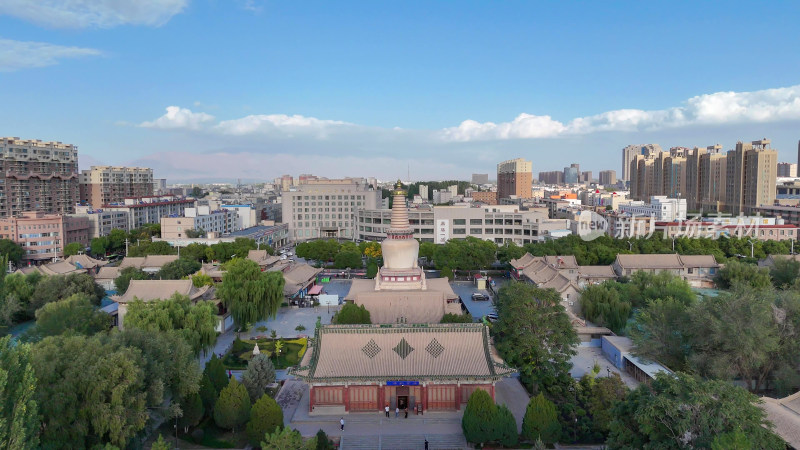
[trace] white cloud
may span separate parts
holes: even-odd
[[[237,119],[220,122],[215,128],[222,133],[234,135],[265,134],[281,133],[290,136],[301,134],[309,134],[319,137],[326,137],[329,132],[339,127],[353,125],[342,121],[320,119],[298,115],[270,114],[272,115],[252,115]]]
[[[196,113],[188,109],[175,106],[168,106],[164,115],[153,121],[144,122],[139,125],[142,127],[164,129],[179,129],[198,130],[204,127],[204,125],[214,120],[214,116],[202,112]]]
[[[0,15],[9,15],[41,25],[56,28],[86,28],[90,27],[109,28],[121,25],[135,25],[160,26],[166,23],[175,15],[183,11],[190,0],[3,0],[0,3]]]
[[[91,56],[99,56],[103,53],[96,49],[55,45],[41,42],[28,42],[0,39],[0,72],[9,72],[29,68],[36,68],[54,65],[63,59]]]
[[[466,120],[458,126],[441,130],[440,137],[446,141],[467,142],[465,141],[550,138],[568,135],[577,135],[603,131],[651,131],[697,124],[708,125],[718,125],[750,122],[758,123],[800,119],[800,85],[790,87],[747,92],[720,92],[692,97],[682,106],[650,111],[631,109],[614,110],[591,116],[575,118],[566,124],[553,119],[549,116],[539,116],[522,113],[511,122],[497,123]]]

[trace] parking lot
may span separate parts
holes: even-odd
[[[463,281],[451,282],[451,286],[454,292],[461,297],[464,305],[472,316],[477,320],[486,315],[495,311],[494,303],[491,295],[488,290],[478,290],[474,283]],[[489,300],[477,301],[472,301],[472,294],[478,292],[490,298]]]

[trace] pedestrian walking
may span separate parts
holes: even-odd
[[[385,407],[385,414],[388,419],[389,417],[389,407],[388,403]]]
[[[399,414],[399,407],[396,407],[395,412],[395,417],[397,418]]]
[[[429,443],[425,437],[424,445],[424,449],[426,450],[429,450]]]
[[[345,422],[342,416],[340,419],[340,428],[343,432],[344,429],[344,426]]]
[[[405,415],[405,417],[403,418],[407,419],[408,417],[408,408],[406,407],[404,411]]]
[[[229,380],[232,378],[232,373],[230,369],[228,372]]]

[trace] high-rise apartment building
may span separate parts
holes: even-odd
[[[290,240],[297,241],[324,238],[338,238],[353,239],[355,234],[355,212],[361,209],[375,209],[381,206],[381,191],[372,189],[365,179],[346,178],[346,179],[311,180],[291,191],[282,192],[282,215],[284,223],[288,223]]]
[[[48,214],[42,211],[28,211],[8,218],[0,219],[0,238],[12,240],[21,246],[25,252],[22,260],[29,261],[43,261],[63,257],[63,250],[66,245],[75,242],[80,243],[84,248],[90,244],[90,224],[88,218],[56,214]]]
[[[789,163],[778,163],[777,168],[777,177],[797,177],[797,164]]]
[[[571,164],[570,167],[565,167],[563,170],[564,175],[563,180],[565,184],[577,184],[579,181],[580,172],[579,168],[579,164]]]
[[[687,180],[686,174],[687,168],[687,161],[685,157],[681,156],[673,156],[671,155],[664,159],[663,178],[663,182],[661,192],[662,195],[673,198],[685,198],[687,188],[686,184]]]
[[[548,171],[546,172],[539,172],[538,176],[538,180],[540,183],[549,184],[555,185],[564,184],[564,171]]]
[[[429,193],[429,189],[428,185],[419,185],[419,194],[421,198],[425,201],[426,201],[430,200]]]
[[[452,197],[454,197],[458,196],[458,185],[449,185],[447,189],[450,193]]]
[[[149,168],[131,167],[93,166],[88,170],[82,171],[80,177],[80,202],[90,205],[95,209],[99,209],[108,204],[120,202],[127,198],[152,196],[154,189],[153,171]]]
[[[498,187],[498,199],[507,198],[514,195],[518,198],[531,198],[532,194],[532,163],[521,158],[500,162],[497,167]]]
[[[776,193],[777,163],[777,151],[771,148],[769,139],[763,139],[749,143],[738,142],[735,149],[727,152],[726,174],[725,211],[734,214],[749,214],[756,208],[762,205],[773,205]]]
[[[622,179],[626,181],[630,181],[632,176],[631,171],[631,164],[636,156],[648,156],[662,151],[660,145],[656,144],[647,144],[643,145],[639,144],[640,145],[630,145],[622,149]]]
[[[472,184],[482,185],[490,183],[489,182],[489,175],[487,174],[472,174],[471,181]]]
[[[727,159],[726,154],[722,153],[722,145],[709,146],[700,156],[697,177],[698,181],[697,202],[694,209],[688,208],[693,211],[712,212],[716,212],[724,210],[727,169]]]
[[[41,211],[49,213],[67,214],[73,212],[79,197],[78,178],[78,150],[76,146],[59,142],[45,142],[38,140],[22,140],[16,137],[1,137],[0,142],[0,154],[2,158],[2,166],[0,172],[0,218],[15,216],[27,211]]]
[[[615,170],[605,170],[599,172],[599,183],[602,185],[613,185],[617,183],[616,172]]]

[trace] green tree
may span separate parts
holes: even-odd
[[[262,450],[276,450],[295,449],[304,450],[310,448],[316,448],[316,442],[313,443],[314,447],[307,446],[303,441],[301,434],[297,431],[287,427],[283,427],[285,428],[266,434],[260,444]]]
[[[445,278],[446,278],[450,281],[453,281],[455,275],[452,269],[448,267],[443,267],[440,271],[440,275]]]
[[[104,312],[97,310],[91,303],[85,294],[75,294],[65,299],[46,304],[36,312],[36,325],[31,329],[30,336],[34,341],[49,336],[55,336],[67,333],[74,334],[92,335],[110,329],[111,325],[111,316]]]
[[[141,357],[138,364],[143,369],[148,406],[160,406],[166,398],[184,398],[198,390],[201,374],[198,362],[191,348],[187,342],[175,333],[155,332],[149,332],[134,328],[127,328],[107,336],[111,344],[136,350]]]
[[[105,256],[105,255],[109,249],[109,239],[106,237],[99,237],[93,238],[90,242],[90,253],[95,256]]]
[[[275,316],[283,298],[284,279],[281,272],[261,272],[259,265],[251,260],[237,258],[226,264],[226,271],[221,284],[217,290],[217,294],[231,314],[237,327],[241,328],[245,324],[251,324]]]
[[[37,382],[31,360],[31,346],[22,344],[14,345],[9,335],[0,339],[0,448],[11,449],[31,450],[39,447],[39,433],[40,425],[38,413],[39,409],[35,396]]]
[[[124,230],[116,228],[112,229],[107,237],[108,239],[108,249],[115,252],[119,251],[124,250],[125,246],[125,241],[128,237],[128,233]]]
[[[184,427],[184,433],[188,432],[189,428],[198,425],[204,414],[204,408],[202,399],[199,393],[193,393],[182,399],[180,405],[183,413],[179,419],[179,426]]]
[[[585,317],[598,325],[607,327],[617,334],[623,334],[628,319],[631,313],[631,303],[620,298],[619,290],[615,289],[613,285],[620,284],[614,281],[596,285],[588,285],[581,293],[580,302],[582,311]]]
[[[639,310],[634,315],[634,321],[629,328],[629,334],[634,344],[636,354],[651,360],[657,361],[675,370],[681,370],[685,368],[687,363],[689,338],[687,329],[690,322],[689,308],[681,302],[670,297],[662,299],[655,299],[648,301],[647,305]]]
[[[497,298],[498,320],[492,328],[498,350],[508,364],[519,369],[522,380],[534,393],[547,388],[569,372],[571,365],[571,357],[576,353],[575,348],[580,341],[562,305],[559,294],[552,289],[544,290],[526,283],[512,283],[502,287]]]
[[[57,275],[45,277],[37,284],[28,304],[28,313],[30,317],[34,317],[36,311],[47,303],[64,299],[74,294],[83,294],[90,300],[93,305],[99,305],[102,299],[106,295],[104,289],[95,283],[94,279],[90,275],[83,273],[74,273],[67,275]]]
[[[205,286],[213,286],[214,282],[210,276],[203,273],[198,273],[191,276],[191,281],[192,279],[193,286],[199,288]]]
[[[316,445],[315,450],[334,450],[334,446],[326,433],[321,429],[316,433]]]
[[[201,268],[201,264],[194,260],[182,257],[174,261],[168,263],[163,266],[156,275],[156,278],[164,280],[178,280],[195,273]]]
[[[504,405],[499,405],[494,418],[493,425],[494,440],[505,447],[513,447],[518,444],[519,434],[517,430],[517,422],[511,411]]]
[[[255,401],[264,395],[269,385],[275,382],[276,375],[274,366],[272,362],[266,354],[261,353],[253,357],[248,363],[247,368],[242,377],[242,381],[250,396],[251,400]]]
[[[200,262],[204,261],[206,258],[206,251],[210,248],[205,244],[193,243],[181,249],[181,257],[184,258]]]
[[[715,282],[720,289],[729,289],[737,284],[743,284],[748,285],[754,288],[768,288],[771,284],[770,275],[768,269],[764,268],[760,268],[754,265],[740,262],[736,260],[729,260],[723,268],[719,269],[715,278]]]
[[[597,434],[606,437],[609,431],[609,426],[612,419],[612,407],[618,402],[624,400],[627,395],[629,390],[617,373],[613,373],[610,377],[593,378],[589,389],[587,407],[592,419],[592,424]]]
[[[336,324],[371,324],[370,312],[362,305],[358,305],[348,302],[343,305],[339,311],[335,313],[331,321]]]
[[[245,387],[233,378],[228,385],[221,391],[214,408],[214,419],[217,426],[234,431],[245,424],[248,420],[250,416],[251,404],[249,396]]]
[[[740,430],[751,440],[752,448],[767,449],[785,449],[785,443],[771,431],[772,425],[765,419],[765,412],[758,407],[759,399],[745,390],[725,381],[704,381],[697,377],[680,372],[669,374],[660,372],[650,384],[642,384],[613,408],[613,419],[610,425],[611,430],[607,443],[610,448],[708,448],[717,437]]]
[[[269,434],[283,427],[283,413],[281,408],[274,399],[265,394],[255,402],[252,408],[249,422],[247,423],[246,430],[247,435],[252,445],[257,446],[265,436],[265,434]]]
[[[485,391],[481,389],[476,389],[470,396],[462,417],[462,430],[467,441],[472,443],[479,444],[495,440],[497,435],[495,432],[495,417],[497,414],[497,407],[489,394]]]
[[[475,321],[470,313],[461,314],[445,313],[439,323],[471,323]]]
[[[119,346],[105,341],[104,336],[97,335],[92,337],[76,336],[65,336],[49,337],[36,344],[31,352],[33,365],[38,383],[36,395],[42,419],[41,443],[43,448],[88,448],[96,444],[110,443],[124,448],[131,437],[144,428],[147,418],[145,385],[140,353],[134,349]]]
[[[746,434],[739,429],[732,432],[728,432],[717,435],[711,443],[710,450],[749,450],[754,448],[753,444]]]
[[[136,328],[147,331],[154,331],[177,332],[192,348],[196,354],[211,349],[216,342],[216,309],[212,302],[201,301],[193,305],[187,296],[176,293],[169,299],[165,300],[144,302],[140,300],[136,300],[128,305],[128,311],[125,317],[125,326],[131,328]]]
[[[367,265],[366,277],[370,279],[374,279],[377,274],[379,269],[378,264],[374,260],[370,260]]]
[[[76,255],[84,251],[84,247],[81,243],[77,242],[72,242],[74,243],[67,244],[64,248],[63,252],[65,257]]]
[[[546,398],[540,393],[530,399],[523,419],[522,430],[522,436],[526,439],[532,441],[540,439],[547,444],[552,444],[559,441],[561,434],[561,425],[558,420],[558,415],[555,404]]]
[[[143,271],[134,267],[126,267],[120,271],[119,276],[114,281],[115,289],[119,295],[123,295],[127,290],[131,280],[145,280],[151,278]]]
[[[197,228],[199,229],[190,229],[186,230],[186,237],[191,238],[203,238],[207,236],[207,235],[206,231],[201,228]]]
[[[19,266],[19,264],[25,254],[25,250],[20,246],[13,241],[8,239],[0,239],[0,255],[4,255],[8,256],[8,260]]]
[[[360,253],[351,251],[346,252],[342,252],[338,253],[335,257],[334,267],[338,269],[344,269],[348,268],[355,269],[359,269],[363,267],[363,263],[362,258]]]
[[[785,258],[775,258],[773,267],[771,267],[769,272],[775,287],[780,288],[788,287],[795,283],[800,273],[800,262],[793,259]]]
[[[218,396],[221,391],[229,384],[229,377],[228,377],[221,359],[217,358],[216,354],[212,354],[211,358],[207,363],[204,370],[204,375],[208,378],[215,390]]]
[[[442,269],[446,267],[456,270],[475,270],[488,268],[496,261],[497,246],[493,242],[468,236],[466,239],[452,239],[441,245],[436,246],[434,254],[434,262],[437,268]]]
[[[519,246],[512,241],[510,241],[505,243],[497,248],[497,259],[502,262],[507,263],[514,259],[518,259],[525,255],[525,250],[523,247]]]
[[[152,450],[170,450],[173,448],[172,445],[165,440],[162,434],[159,434],[157,440],[152,444],[151,449]]]
[[[205,372],[202,376],[199,387],[199,394],[203,404],[204,412],[212,415],[216,401],[218,397],[218,393],[213,384]]]

